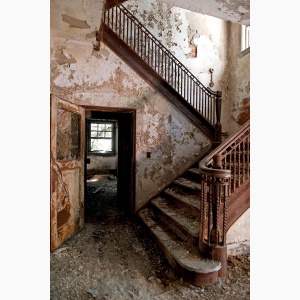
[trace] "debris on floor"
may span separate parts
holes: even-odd
[[[162,253],[138,220],[127,217],[118,207],[117,190],[117,179],[107,179],[89,182],[85,202],[85,227],[81,232],[68,240],[58,249],[51,253],[50,266],[50,295],[52,300],[64,300],[68,299],[77,300],[93,299],[122,300],[132,299],[147,300],[177,300],[181,299],[232,300],[250,299],[250,256],[228,257],[228,274],[225,280],[218,279],[217,283],[212,286],[204,287],[197,287],[185,282],[175,274]],[[93,194],[101,185],[102,189]]]

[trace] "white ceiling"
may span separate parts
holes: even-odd
[[[165,3],[170,5],[180,7],[192,11],[212,16],[235,23],[238,23],[242,25],[250,26],[250,0],[156,0],[162,3]]]

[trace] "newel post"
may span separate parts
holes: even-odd
[[[213,210],[212,212],[214,221],[213,226],[211,233],[211,242],[217,246],[212,248],[212,252],[211,253],[212,259],[220,261],[222,266],[217,275],[222,278],[226,278],[227,268],[227,257],[226,234],[227,212],[226,205],[227,207],[226,190],[227,181],[220,178],[213,187],[213,200],[212,198],[213,206]],[[222,169],[222,155],[216,154],[213,158],[213,168],[218,169]],[[223,220],[221,220],[221,224],[219,223],[219,219],[223,213]],[[219,224],[222,225],[221,234],[220,231]]]
[[[215,125],[215,139],[214,143],[216,144],[220,144],[221,142],[222,125],[221,124],[221,117],[222,99],[222,93],[221,91],[217,91],[216,100],[216,119],[217,121]]]

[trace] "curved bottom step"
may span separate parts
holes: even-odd
[[[180,241],[176,235],[159,223],[152,214],[150,208],[146,208],[137,213],[143,222],[148,228],[155,239],[158,245],[165,255],[169,263],[180,276],[186,281],[197,286],[206,286],[214,284],[218,277],[218,272],[221,268],[221,262],[208,259],[202,258],[196,248],[192,245],[187,244],[186,242]]]

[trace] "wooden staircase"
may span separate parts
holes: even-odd
[[[154,238],[162,252],[164,253],[168,261],[173,268],[184,280],[198,286],[206,286],[215,283],[218,277],[218,272],[221,268],[221,262],[205,258],[200,255],[198,247],[198,242],[200,214],[200,194],[201,190],[200,179],[198,164],[195,164],[192,168],[188,169],[183,175],[175,180],[158,196],[150,201],[149,205],[138,212],[138,215]]]
[[[142,78],[167,100],[198,128],[202,131],[215,147],[221,140],[221,115],[222,95],[221,91],[213,91],[209,88],[204,86],[179,60],[152,35],[122,4],[111,7],[107,4],[104,12],[102,21],[97,40],[102,41],[113,51]],[[113,0],[109,5],[122,2],[121,0]]]
[[[170,264],[183,279],[197,286],[207,286],[215,283],[217,279],[226,277],[227,257],[226,235],[229,229],[234,223],[250,206],[250,171],[249,167],[250,157],[250,124],[248,121],[236,134],[230,137],[198,163],[191,167],[181,176],[176,179],[156,197],[151,200],[147,206],[139,211],[138,215],[154,238]],[[213,242],[212,237],[216,226],[219,236]],[[214,170],[214,159],[218,162],[219,168]],[[211,195],[218,195],[216,199]],[[218,193],[214,193],[217,189]]]
[[[214,284],[218,278],[225,278],[227,261],[226,234],[231,225],[250,207],[250,176],[244,183],[238,173],[242,168],[242,164],[238,164],[238,168],[232,167],[235,163],[235,159],[229,162],[219,163],[218,168],[225,172],[220,178],[218,169],[214,176],[214,166],[212,162],[215,156],[222,157],[222,151],[227,151],[226,145],[221,144],[221,92],[214,92],[204,86],[128,12],[122,5],[117,5],[123,0],[112,0],[106,5],[106,9],[98,38],[102,41],[130,66],[133,70],[169,101],[206,135],[212,144],[208,158],[197,163],[187,170],[184,174],[177,178],[157,196],[150,200],[147,206],[138,211],[137,215],[148,229],[165,255],[170,264],[183,279],[197,286],[206,286]],[[214,199],[210,191],[221,191],[222,196],[229,194],[230,198]],[[229,183],[232,171],[234,188],[231,194],[228,189],[227,180]],[[221,190],[213,185],[213,182],[225,182]],[[234,151],[238,163],[241,152],[244,158],[244,151]],[[221,241],[219,239],[218,225],[222,228]],[[209,211],[213,207],[223,208],[217,211]],[[201,164],[204,160],[204,168],[201,176]],[[135,37],[130,37],[129,32],[137,33]],[[246,159],[250,160],[250,149]],[[217,238],[209,239],[216,233]],[[219,153],[215,152],[221,146]],[[238,185],[234,184],[237,178]]]

